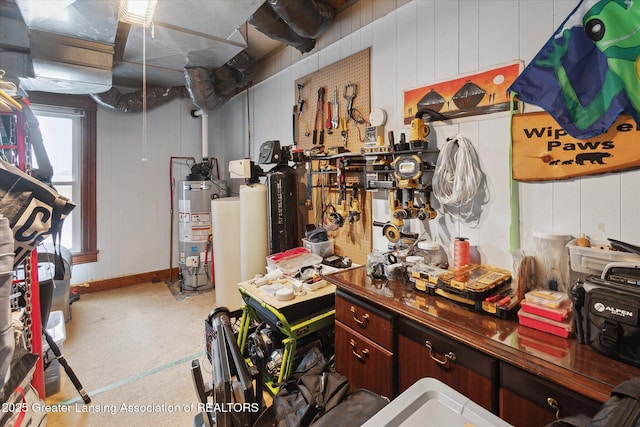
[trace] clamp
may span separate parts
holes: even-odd
[[[357,85],[350,82],[344,86],[343,96],[347,101],[347,115],[349,118],[353,118],[353,100],[357,94]]]

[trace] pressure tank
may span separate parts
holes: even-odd
[[[212,267],[213,261],[211,234],[211,200],[220,195],[220,189],[227,187],[211,181],[203,180],[201,181],[179,181],[179,187],[178,204],[179,266],[181,285],[181,290],[193,290],[208,289],[213,287]]]
[[[294,169],[286,164],[278,164],[267,172],[267,181],[269,213],[269,253],[272,254],[281,252],[299,246],[298,231],[298,204],[296,174]]]

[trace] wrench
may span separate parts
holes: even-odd
[[[339,105],[337,93],[337,87],[334,87],[333,98],[334,96],[333,105],[333,114],[331,123],[333,128],[337,129],[339,125]]]

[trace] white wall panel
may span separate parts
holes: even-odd
[[[465,74],[477,70],[480,62],[479,54],[480,32],[481,23],[479,7],[480,0],[463,0],[460,2],[459,17],[459,33],[460,37],[458,50],[459,66],[459,74]],[[483,8],[485,7],[483,2]]]
[[[458,2],[450,1],[437,1],[435,4],[434,17],[435,45],[433,61],[435,62],[435,73],[434,77],[436,81],[442,80],[455,76],[459,73],[459,37],[458,14],[459,13]]]
[[[479,46],[479,68],[486,68],[498,64],[509,62],[517,58],[518,53],[518,2],[506,0],[481,0],[478,18],[480,27],[479,36],[480,41]]]
[[[620,174],[609,174],[605,175],[582,178],[580,183],[581,185],[580,196],[581,200],[580,207],[582,232],[595,239],[604,240],[608,237],[616,239],[620,239],[620,224],[621,214],[620,210],[621,202],[620,182],[621,182]]]
[[[629,171],[621,174],[621,199],[620,212],[621,218],[620,239],[634,244],[640,247],[640,227],[638,223],[640,216],[640,197],[638,196],[640,192],[638,184],[640,181],[640,171]]]
[[[179,100],[147,112],[147,162],[142,162],[142,113],[121,113],[99,109],[97,117],[97,167],[96,173],[98,262],[74,266],[73,284],[94,280],[106,279],[168,268],[169,258],[169,207],[169,159],[171,155],[201,157],[201,122],[190,117],[191,104],[190,100]],[[189,169],[179,166],[173,167],[176,180],[183,179]]]
[[[435,80],[435,71],[437,64],[435,57],[435,1],[431,0],[425,0],[416,2],[417,6],[417,56],[416,60],[417,74],[416,86],[426,85]]]

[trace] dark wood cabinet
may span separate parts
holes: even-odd
[[[601,403],[570,391],[553,383],[530,374],[507,363],[501,363],[500,367],[499,416],[506,421],[515,426],[539,426],[546,425],[559,417],[581,414],[592,416],[600,409]]]
[[[351,296],[337,291],[336,296],[335,352],[336,356],[336,369],[350,379],[350,390],[364,388],[391,399],[395,394],[395,368],[393,335],[394,331],[394,324],[392,315],[374,307]]]
[[[337,321],[335,327],[336,369],[348,378],[350,382],[350,390],[365,388],[385,397],[392,398],[394,394],[393,385],[393,374],[394,364],[393,353]]]
[[[494,413],[498,414],[498,364],[497,360],[450,339],[432,330],[425,328],[405,319],[399,319],[397,352],[399,393],[401,393],[421,378],[432,377],[437,379],[453,388],[488,410]]]
[[[498,318],[477,312],[439,296],[427,295],[399,282],[373,281],[367,277],[363,266],[325,276],[328,281],[336,285],[336,312],[335,335],[336,368],[351,380],[352,388],[366,388],[392,399],[423,377],[436,378],[514,426],[544,426],[556,418],[579,414],[594,415],[609,396],[612,389],[623,381],[640,375],[640,369],[596,353],[589,346],[519,325],[517,321]]]

